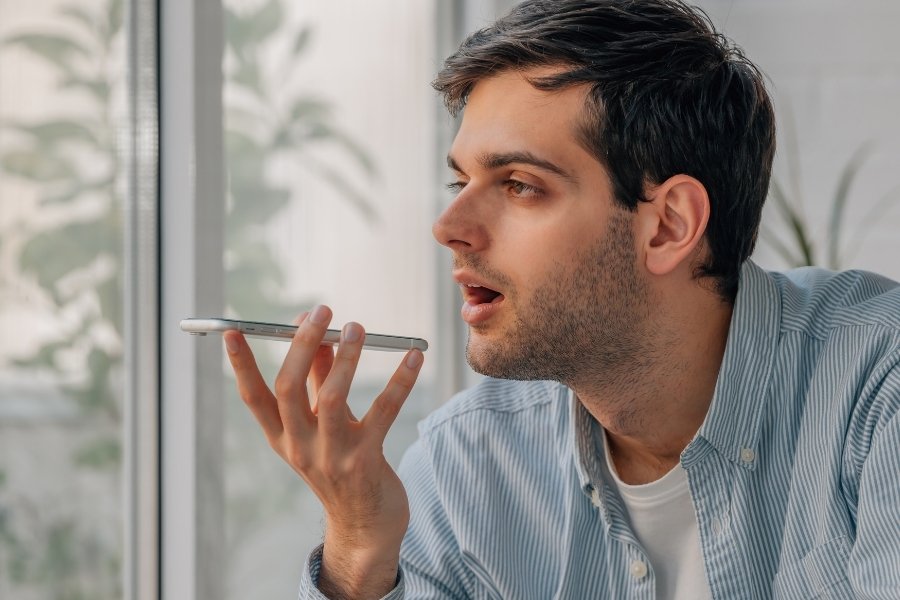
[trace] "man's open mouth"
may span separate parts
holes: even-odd
[[[467,303],[474,304],[487,304],[496,303],[502,301],[504,297],[501,293],[492,289],[482,286],[474,284],[465,284],[463,287],[464,298]]]

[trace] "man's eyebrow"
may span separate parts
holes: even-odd
[[[478,163],[484,168],[489,170],[503,167],[515,163],[529,164],[551,172],[573,183],[577,183],[577,178],[572,175],[557,165],[547,160],[538,157],[527,151],[515,151],[517,152],[499,153],[487,153],[483,154],[478,157]],[[450,168],[458,172],[463,172],[458,165],[452,156],[447,155],[447,163]]]

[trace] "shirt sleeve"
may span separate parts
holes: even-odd
[[[852,585],[859,598],[900,598],[900,524],[900,351],[897,351],[891,369],[879,385],[871,406],[871,444],[860,473],[856,527],[856,538],[851,552],[848,573]]]
[[[431,458],[425,443],[420,439],[407,450],[398,471],[409,497],[411,520],[401,549],[399,573],[397,586],[381,600],[400,600],[406,597],[422,600],[465,600],[480,596],[476,593],[477,581],[463,559],[439,493]],[[323,546],[319,545],[309,555],[301,577],[299,600],[328,600],[317,587],[321,567]]]
[[[299,594],[299,600],[329,600],[317,587],[322,560],[323,545],[321,544],[309,554],[301,579]],[[404,597],[405,589],[404,576],[401,568],[398,574],[398,579],[397,584],[393,590],[381,598],[381,600],[400,600]]]

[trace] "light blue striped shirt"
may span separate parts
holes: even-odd
[[[864,272],[831,273],[808,268],[785,274],[767,273],[749,261],[744,267],[722,366],[710,410],[696,437],[682,453],[698,523],[705,567],[712,596],[717,599],[760,598],[869,598],[900,599],[900,289],[895,282]],[[655,596],[654,570],[630,527],[624,504],[602,474],[603,447],[597,424],[564,386],[547,382],[517,382],[488,379],[446,404],[420,424],[420,438],[408,451],[399,469],[410,499],[411,521],[401,552],[401,578],[389,598],[557,599],[649,599]],[[315,588],[322,548],[312,553],[301,583],[301,598],[322,598]],[[631,564],[643,560],[650,568],[632,575]]]

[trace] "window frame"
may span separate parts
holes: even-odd
[[[128,121],[123,160],[127,175],[127,199],[124,212],[124,332],[123,471],[123,597],[134,600],[150,600],[159,598],[159,342],[159,188],[157,20],[157,0],[129,0],[125,6],[125,24],[127,43]]]
[[[198,339],[184,334],[177,326],[180,319],[190,316],[221,314],[223,290],[222,244],[225,188],[222,119],[222,62],[224,22],[220,0],[159,0],[160,151],[160,321],[158,331],[160,343],[160,466],[160,598],[224,598],[224,542],[223,455],[222,358],[221,341],[213,337]]]

